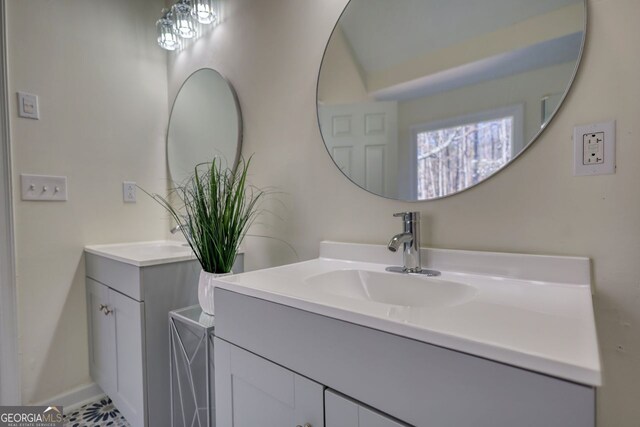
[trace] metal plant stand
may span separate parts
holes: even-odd
[[[215,427],[215,401],[213,379],[214,374],[213,353],[213,343],[214,317],[203,313],[199,305],[193,306],[169,312],[170,346],[170,389],[171,427]]]

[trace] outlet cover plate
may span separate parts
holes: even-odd
[[[614,174],[616,170],[615,151],[616,135],[615,131],[616,125],[616,121],[611,121],[574,127],[573,141],[574,145],[574,176],[584,176],[610,174]]]
[[[136,183],[134,182],[128,181],[124,181],[123,184],[123,201],[126,203],[136,203],[137,199],[136,190]]]
[[[38,99],[37,95],[24,92],[17,92],[18,98],[18,113],[19,117],[27,118],[32,119],[39,120],[39,112]]]

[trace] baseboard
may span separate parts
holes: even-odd
[[[43,401],[33,404],[37,406],[49,406],[60,405],[64,407],[64,412],[68,413],[72,411],[105,395],[101,388],[96,383],[91,383],[73,389]]]

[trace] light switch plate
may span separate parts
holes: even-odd
[[[21,174],[21,192],[22,200],[27,201],[68,201],[67,181],[67,177],[63,176],[50,176],[27,174]]]
[[[38,99],[37,95],[32,94],[24,92],[18,92],[18,113],[19,117],[34,119],[39,120],[39,114]]]
[[[574,176],[581,176],[614,174],[616,169],[615,154],[615,142],[616,138],[615,129],[616,125],[615,121],[606,122],[574,127],[573,139],[574,145]]]

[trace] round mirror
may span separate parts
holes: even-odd
[[[214,69],[200,69],[187,78],[176,96],[170,117],[167,136],[167,155],[171,179],[177,183],[182,183],[193,174],[194,168],[197,164],[212,161],[214,157],[221,158],[225,164],[232,168],[236,165],[240,152],[242,123],[240,111],[235,92],[229,82]]]
[[[354,183],[371,192],[389,198],[410,201],[437,199],[465,190],[485,180],[505,167],[536,139],[557,111],[575,76],[584,45],[586,24],[586,0],[394,0],[351,0],[342,14],[328,42],[320,69],[317,92],[318,121],[327,150],[338,168]]]

